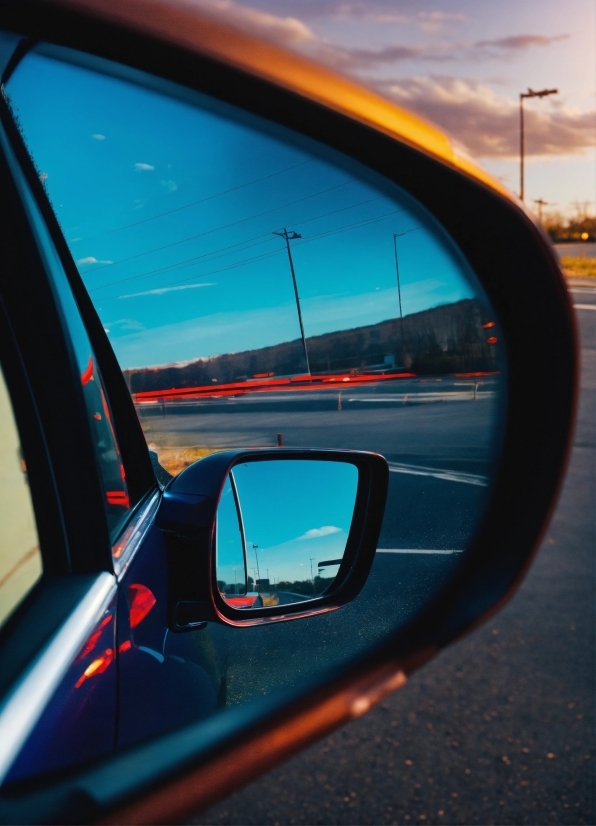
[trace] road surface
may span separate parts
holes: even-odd
[[[582,395],[573,456],[560,502],[536,562],[516,596],[494,620],[442,654],[410,679],[409,684],[366,715],[197,817],[193,822],[204,824],[392,824],[594,824],[594,698],[595,694],[594,583],[595,513],[594,498],[596,294],[590,282],[572,281],[574,304],[593,306],[595,310],[578,308],[582,353]]]

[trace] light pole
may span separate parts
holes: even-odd
[[[525,150],[524,141],[524,117],[523,100],[527,98],[532,98],[536,97],[541,98],[558,93],[558,89],[545,89],[538,91],[534,91],[529,87],[527,93],[520,93],[519,98],[520,126],[520,200],[524,202],[524,154]]]
[[[393,233],[394,244],[395,262],[396,273],[398,292],[400,319],[400,328],[402,351],[402,362],[405,357],[405,352],[403,330],[403,318],[401,294],[400,275],[399,270],[397,246],[397,237],[401,237],[411,232],[421,229],[421,227],[417,227],[401,233]]]
[[[311,578],[313,589],[313,594],[315,591],[315,585],[313,573],[313,569],[312,564],[315,559],[316,558],[310,558],[310,562]]]
[[[252,546],[255,553],[256,563],[256,568],[257,578],[260,579],[259,564],[257,550],[259,546],[258,545],[253,543]]]
[[[289,231],[284,227],[283,231],[275,231],[273,234],[283,238],[286,242],[287,250],[295,296],[299,322],[304,351],[307,371],[310,376],[310,369],[305,336],[302,317],[299,297],[292,256],[289,241],[301,238],[302,236],[294,231]]]

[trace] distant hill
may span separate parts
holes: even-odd
[[[391,319],[375,324],[307,338],[307,347],[312,374],[405,368],[418,374],[487,371],[496,369],[496,348],[486,341],[494,336],[494,329],[482,326],[492,322],[476,299],[465,299],[461,301],[405,316],[402,325],[399,319]],[[199,359],[180,365],[167,365],[123,371],[132,393],[211,385],[241,381],[264,375],[284,376],[304,373],[306,368],[301,340],[297,339],[261,349],[219,355],[208,359]]]

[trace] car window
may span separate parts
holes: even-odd
[[[0,624],[4,621],[18,605],[41,576],[43,567],[32,503],[27,478],[27,471],[10,399],[3,374],[0,367]]]

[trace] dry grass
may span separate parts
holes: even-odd
[[[195,461],[222,450],[221,448],[194,447],[176,448],[161,447],[151,443],[150,447],[157,452],[160,464],[170,473],[175,476]]]
[[[564,274],[568,277],[581,277],[596,278],[596,258],[580,257],[562,256],[561,263]]]

